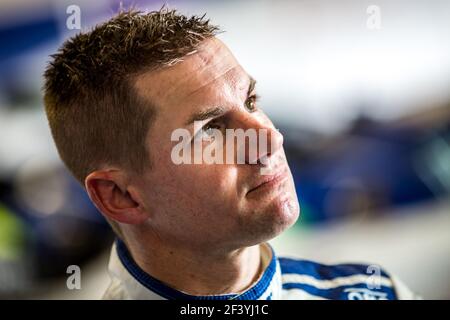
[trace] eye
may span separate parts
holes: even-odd
[[[222,125],[213,121],[211,121],[202,127],[201,134],[201,136],[202,140],[207,141],[212,141],[214,140],[214,136],[215,130],[217,130],[221,131],[222,129]]]
[[[257,110],[257,108],[256,104],[260,97],[258,95],[254,94],[247,98],[247,99],[245,102],[245,107],[249,112],[253,112]]]

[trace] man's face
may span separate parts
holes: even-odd
[[[148,223],[159,236],[172,245],[187,245],[197,249],[228,248],[233,249],[257,244],[272,238],[293,224],[298,217],[299,209],[295,188],[282,145],[282,137],[258,105],[254,111],[247,107],[256,92],[252,90],[251,79],[224,44],[215,38],[204,42],[197,53],[189,56],[182,62],[161,70],[148,72],[137,79],[136,85],[138,92],[155,106],[157,115],[152,123],[147,139],[151,167],[136,183],[145,208],[149,215]],[[265,163],[223,164],[175,164],[171,157],[172,149],[178,142],[171,141],[171,135],[176,129],[185,128],[195,137],[194,126],[191,120],[202,117],[202,125],[224,131],[228,129],[267,129],[269,149]],[[220,142],[204,138],[201,143],[204,148]],[[261,167],[269,168],[265,174],[261,174]]]

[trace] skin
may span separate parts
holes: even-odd
[[[85,180],[85,186],[93,202],[106,217],[119,223],[127,245],[135,261],[143,270],[174,288],[187,293],[197,295],[237,293],[247,289],[262,274],[260,244],[277,236],[297,220],[299,209],[295,188],[282,145],[283,137],[275,128],[270,120],[259,107],[251,113],[245,106],[248,98],[249,76],[224,44],[215,37],[203,42],[198,51],[173,66],[142,74],[136,80],[135,85],[140,95],[155,106],[157,114],[147,135],[150,167],[144,174],[137,176],[118,167],[107,166],[91,173]],[[171,133],[178,128],[186,128],[194,135],[194,126],[185,124],[195,113],[218,105],[225,110],[225,115],[214,120],[213,127],[220,129],[267,129],[269,134],[268,142],[273,145],[264,156],[268,159],[266,163],[224,164],[187,164],[175,165],[171,159],[171,151],[176,142],[170,141]],[[276,173],[283,173],[279,179],[255,189],[266,177],[273,178]],[[269,167],[269,175],[261,176],[261,167]],[[202,141],[204,147],[216,141]]]

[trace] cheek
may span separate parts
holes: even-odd
[[[195,211],[210,210],[233,210],[239,201],[239,192],[240,188],[238,182],[238,169],[235,165],[217,164],[208,165],[206,164],[185,164],[177,165],[173,163],[171,158],[172,144],[164,144],[160,141],[155,141],[155,145],[158,145],[160,151],[154,152],[153,158],[155,164],[152,170],[151,186],[153,186],[152,195],[157,198],[157,202],[153,202],[154,206],[166,207],[170,210],[190,210]]]
[[[164,211],[166,214],[161,216],[171,217],[168,220],[160,221],[161,226],[176,221],[176,226],[170,225],[167,232],[175,232],[182,233],[187,231],[191,234],[193,230],[197,230],[195,233],[211,239],[218,236],[223,231],[232,229],[236,222],[233,213],[238,211],[242,205],[237,192],[237,168],[229,167],[225,165],[183,165],[170,168],[170,174],[162,188],[167,197],[158,196],[157,203],[153,203],[156,209]],[[210,232],[216,233],[206,236]]]
[[[171,162],[170,157],[165,156],[166,152],[161,152],[152,170],[152,177],[148,179],[153,181],[153,193],[160,196],[165,195],[166,200],[182,202],[186,205],[188,201],[190,206],[198,206],[203,203],[223,206],[226,201],[232,201],[236,202],[239,196],[238,169],[235,165],[217,164],[208,165],[204,164],[185,164],[177,165]]]
[[[180,190],[188,194],[189,194],[200,202],[204,202],[223,203],[228,200],[236,200],[238,187],[238,175],[237,168],[229,165],[184,165],[174,169],[173,174],[179,182]]]

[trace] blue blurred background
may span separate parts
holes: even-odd
[[[295,226],[272,242],[280,254],[292,255],[331,263],[345,261],[378,263],[399,277],[424,298],[450,299],[450,2],[417,0],[273,1],[122,1],[124,7],[134,5],[145,10],[159,9],[164,3],[187,14],[205,14],[227,31],[219,36],[230,47],[246,70],[257,79],[262,107],[285,136],[285,146],[297,188],[302,211],[301,218]],[[98,299],[108,284],[107,266],[108,254],[114,236],[80,187],[63,167],[54,147],[43,111],[41,94],[42,74],[49,57],[65,39],[79,32],[66,23],[73,13],[68,7],[75,5],[80,9],[81,32],[117,13],[120,1],[1,0],[0,5],[0,298]],[[82,290],[68,290],[66,268],[74,263],[82,269]],[[376,5],[378,20],[374,27],[372,5]]]

